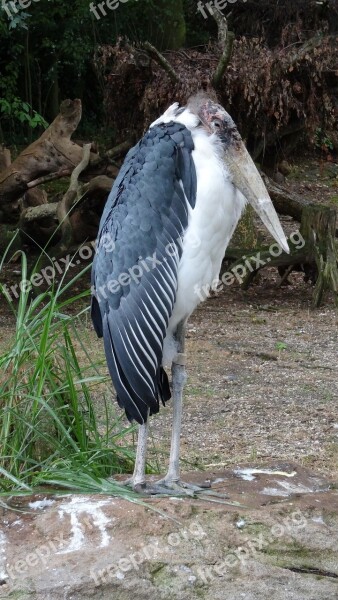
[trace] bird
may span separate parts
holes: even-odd
[[[180,437],[182,418],[182,399],[186,375],[185,333],[187,321],[197,306],[207,295],[200,292],[212,287],[218,278],[224,253],[247,202],[251,204],[279,245],[288,253],[287,240],[265,186],[232,118],[214,97],[199,91],[182,106],[175,102],[151,124],[141,139],[127,154],[107,200],[100,223],[92,269],[91,317],[97,335],[103,339],[108,369],[115,389],[119,406],[125,410],[127,419],[138,423],[138,437],[134,473],[127,482],[136,492],[194,494],[201,487],[182,481],[180,471]],[[173,417],[168,473],[157,483],[147,483],[145,474],[149,420],[172,397]],[[171,385],[166,371],[171,367]]]

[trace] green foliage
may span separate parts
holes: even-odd
[[[34,129],[35,127],[40,126],[47,128],[48,124],[46,120],[39,114],[27,103],[16,97],[11,101],[5,99],[0,97],[0,111],[3,117],[12,120],[17,120],[21,123],[28,123],[29,126]]]
[[[105,405],[104,416],[98,419],[94,411],[93,396],[98,387],[103,385],[108,378],[100,373],[100,366],[93,361],[80,337],[81,321],[88,308],[71,315],[77,302],[87,297],[89,290],[69,298],[70,289],[89,267],[83,271],[66,284],[64,280],[33,298],[30,293],[28,285],[23,283],[18,306],[15,305],[6,288],[0,284],[2,302],[7,301],[16,318],[16,327],[13,339],[0,355],[0,489],[6,493],[23,490],[29,491],[46,484],[67,488],[80,489],[86,486],[97,491],[108,491],[125,495],[131,493],[114,482],[107,482],[106,478],[112,474],[130,470],[134,459],[134,451],[122,440],[133,430],[132,426],[125,427],[121,421],[122,417],[112,416],[112,407]],[[29,280],[26,256],[21,253],[22,282]],[[81,366],[78,357],[79,347],[86,364]]]
[[[62,99],[78,97],[83,100],[84,113],[83,120],[85,126],[87,121],[97,124],[104,122],[102,108],[102,90],[103,82],[99,80],[93,66],[93,58],[98,46],[102,44],[114,44],[121,34],[134,41],[149,40],[160,49],[181,47],[185,38],[185,24],[182,0],[130,0],[126,3],[120,3],[115,10],[106,9],[106,15],[98,19],[90,12],[88,0],[76,0],[70,3],[65,0],[42,0],[31,4],[28,11],[12,12],[14,18],[10,21],[4,10],[0,10],[0,97],[12,104],[18,97],[32,106],[31,121],[21,114],[19,123],[25,123],[25,128],[15,126],[8,120],[1,123],[0,135],[7,144],[24,141],[30,124],[37,126],[34,118],[37,113],[50,122],[55,117]],[[100,4],[94,0],[94,6]]]
[[[319,150],[323,150],[326,152],[335,150],[334,149],[334,145],[332,140],[328,134],[321,128],[316,128],[314,137],[314,141],[315,147]]]
[[[280,351],[288,349],[287,348],[287,344],[283,342],[276,342],[275,346],[276,350]]]

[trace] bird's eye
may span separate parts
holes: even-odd
[[[213,122],[213,124],[216,129],[220,129],[222,125],[222,123],[220,119],[215,119]]]

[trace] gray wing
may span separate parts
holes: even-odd
[[[117,393],[118,402],[125,410],[128,418],[144,424],[148,414],[158,413],[160,400],[164,403],[170,397],[168,379],[162,367],[163,341],[176,298],[178,265],[182,251],[182,239],[188,224],[188,203],[194,208],[196,196],[196,173],[192,156],[193,144],[191,133],[182,124],[172,123],[154,126],[128,154],[110,194],[101,220],[96,253],[92,274],[92,319],[98,335],[103,336],[108,368]]]

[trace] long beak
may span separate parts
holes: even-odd
[[[256,167],[243,142],[237,142],[236,146],[232,144],[227,148],[225,156],[226,162],[232,176],[233,183],[243,194],[259,216],[268,230],[285,252],[290,253],[286,237],[281,226],[279,219],[263,181]]]

